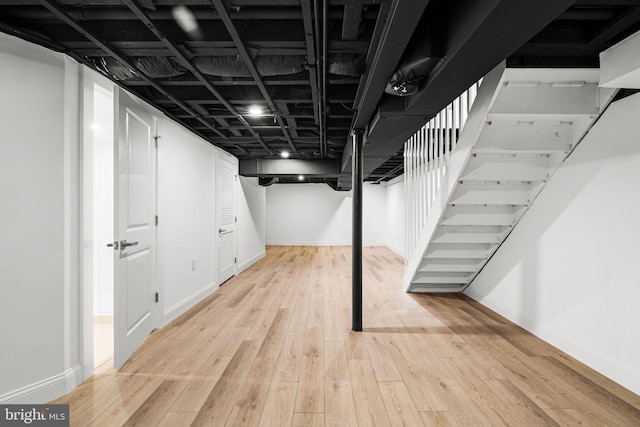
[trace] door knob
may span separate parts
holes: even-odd
[[[138,245],[138,242],[131,242],[129,243],[125,241],[127,240],[123,240],[120,242],[121,250],[123,250],[129,246],[133,246]]]

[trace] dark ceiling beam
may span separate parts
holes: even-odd
[[[372,115],[388,81],[395,70],[410,40],[412,35],[424,12],[429,0],[414,1],[410,2],[395,0],[381,37],[381,42],[375,54],[371,68],[363,88],[364,95],[356,107],[357,112],[353,125],[354,129],[366,127]]]
[[[235,144],[241,144],[252,143],[256,141],[248,136],[234,137],[232,136],[227,139],[228,143]],[[296,139],[297,142],[308,144],[317,144],[318,136],[301,136]],[[264,140],[268,142],[273,142],[282,141],[282,143],[286,143],[281,136],[270,136],[264,135]]]
[[[360,24],[361,19],[362,15],[363,5],[361,4],[348,4],[344,6],[344,12],[342,30],[342,40],[357,40],[359,34]]]
[[[311,88],[312,98],[312,104],[314,112],[314,120],[317,126],[319,124],[320,114],[319,109],[318,88],[317,59],[315,53],[315,43],[312,13],[310,0],[301,0],[301,5],[304,31],[305,35],[306,52],[309,75],[309,84]]]
[[[604,27],[599,30],[590,38],[589,43],[596,45],[607,42],[612,38],[638,22],[640,15],[640,7],[630,7],[626,8],[612,20],[607,23]]]
[[[308,87],[310,81],[306,80],[263,80],[263,84],[266,86],[299,86]],[[180,80],[156,79],[156,81],[164,86],[199,86],[200,82],[196,80]],[[215,86],[254,86],[257,84],[252,80],[215,80]],[[357,85],[360,81],[357,79],[330,79],[330,84],[335,85]],[[129,80],[124,82],[129,86],[143,86],[148,84],[146,82],[139,80]]]
[[[304,120],[305,119],[313,120],[313,114],[289,114],[287,117],[289,118],[300,119]],[[234,119],[235,116],[228,114],[224,115],[216,114],[209,114],[203,117],[214,119],[219,118],[230,119]],[[338,115],[332,114],[332,119],[341,119],[350,120],[354,117],[351,115]],[[176,114],[174,116],[182,119],[186,118],[190,118],[193,116],[181,114]],[[148,102],[151,103],[151,101]]]
[[[240,136],[242,135],[240,131],[239,132],[239,127],[234,127],[230,126],[228,121],[226,119],[219,117],[215,117],[215,120],[220,124],[220,128],[223,129],[227,129],[235,136]]]
[[[321,82],[320,86],[321,90],[321,103],[320,107],[321,112],[320,121],[320,136],[319,140],[320,144],[320,155],[321,159],[325,159],[327,155],[327,109],[328,105],[327,96],[327,87],[328,65],[329,60],[328,35],[328,6],[329,0],[322,0],[322,29],[321,31],[322,37],[320,45],[322,51],[317,53],[321,55]],[[316,8],[316,13],[320,13],[319,12]],[[316,5],[321,1],[319,0]]]
[[[311,98],[304,99],[302,98],[279,98],[274,100],[274,102],[281,102],[289,104],[301,104],[303,103],[308,104],[308,108],[311,109]],[[201,99],[196,99],[190,98],[185,101],[199,103],[203,105],[222,105],[219,100]],[[244,106],[254,104],[258,101],[254,99],[235,99],[230,101],[234,104],[238,104]],[[344,104],[350,102],[353,98],[348,98],[329,98],[328,101],[333,104]],[[156,99],[152,102],[164,105],[173,103],[172,101],[163,99]],[[334,117],[333,113],[331,117]]]
[[[370,44],[366,54],[366,65],[364,74],[361,77],[355,99],[353,103],[354,110],[359,103],[364,91],[368,77],[372,72],[373,62],[382,39],[382,35],[385,30],[390,13],[392,2],[392,0],[386,0],[381,5]],[[349,146],[352,144],[346,144]]]
[[[266,177],[283,176],[294,176],[301,175],[317,177],[336,177],[340,174],[339,169],[339,162],[334,160],[310,160],[288,159],[255,159],[253,160],[240,160],[239,165],[239,174],[243,176],[255,177],[258,176]]]
[[[240,56],[244,62],[272,112],[293,152],[295,152],[296,148],[288,132],[280,114],[274,102],[265,87],[253,61],[243,43],[222,0],[211,0],[219,14],[221,19],[239,51]]]
[[[298,137],[298,130],[303,128],[298,126],[296,119],[290,116],[290,112],[286,103],[278,103],[279,110],[283,113],[288,125],[288,129],[290,129],[291,135],[294,139]],[[317,125],[313,127],[309,127],[310,130],[317,130]],[[314,117],[315,120],[315,114]]]
[[[318,131],[317,127],[313,126],[287,126],[287,129],[291,132],[295,142],[295,139],[299,138],[299,136],[293,136],[293,133],[299,131],[312,131],[316,132]],[[253,125],[252,127],[257,130],[277,130],[281,128],[276,125]],[[226,130],[233,132],[243,128],[240,126],[236,126],[232,125],[225,121],[228,124],[222,125],[218,128]],[[348,131],[350,128],[347,126],[332,126],[331,129],[333,130]],[[241,136],[240,134],[235,136]]]
[[[341,5],[351,4],[374,5],[382,3],[385,0],[332,0],[331,4],[336,6]],[[295,6],[299,5],[299,0],[269,0],[268,3],[271,6]],[[251,6],[255,6],[256,0],[232,0],[230,6],[233,7]]]
[[[266,151],[272,154],[271,149],[262,140],[258,133],[253,130],[249,123],[244,120],[240,114],[235,109],[214,87],[212,83],[195,67],[191,63],[182,51],[169,40],[166,37],[155,25],[135,0],[124,0],[126,4],[132,11],[149,29],[172,53],[179,63],[190,71],[200,82],[220,103],[226,107],[229,112],[237,116],[247,129],[263,147]]]
[[[127,9],[119,7],[93,7],[84,5],[80,7],[73,7],[65,8],[65,12],[72,18],[79,21],[92,20],[98,21],[103,20],[137,20],[138,18]],[[291,9],[260,7],[234,9],[229,12],[232,19],[255,20],[299,20],[303,18],[301,10]],[[26,6],[13,14],[18,18],[25,19],[37,19],[43,21],[51,17],[49,13],[37,7],[30,8]],[[191,6],[191,10],[198,21],[217,20],[221,19],[218,12],[212,9],[199,6]],[[148,16],[155,21],[168,20],[172,21],[175,19],[170,9],[146,10]],[[330,19],[342,19],[342,13],[337,10],[330,12]],[[375,11],[364,12],[363,19],[375,19],[376,15]]]
[[[90,32],[81,24],[76,21],[65,14],[63,10],[57,5],[48,0],[39,0],[40,4],[49,10],[60,19],[101,48],[107,54],[115,59],[123,65],[128,67],[136,72],[136,74],[173,103],[181,108],[207,127],[223,138],[227,137],[213,126],[213,125],[197,114],[183,102],[170,95],[163,87],[136,67],[133,63],[131,63],[122,55],[113,48],[106,42],[101,41]]]
[[[239,51],[235,48],[218,48],[214,47],[208,48],[204,47],[202,48],[189,48],[190,52],[194,57],[201,56],[237,56]],[[256,56],[300,56],[306,54],[306,50],[301,48],[291,48],[285,47],[283,48],[259,48],[256,52]],[[170,51],[164,47],[154,48],[133,48],[118,49],[121,53],[130,56],[170,56]],[[100,56],[100,50],[95,48],[76,49],[77,54],[89,56]]]
[[[359,87],[354,106],[356,113],[352,125],[352,129],[364,129],[369,122],[382,95],[389,79],[392,75],[410,40],[412,35],[426,8],[429,0],[411,1],[394,0],[384,21],[379,22],[375,31],[379,31],[380,42],[373,53],[371,64],[363,78]],[[351,144],[346,144],[342,159],[342,172],[350,171],[351,163]]]
[[[392,156],[402,149],[404,142],[430,118],[447,106],[451,101],[528,41],[573,4],[575,0],[523,0],[516,2],[509,0],[485,0],[469,3],[466,7],[453,10],[448,25],[448,29],[443,35],[442,45],[444,52],[443,60],[435,67],[418,93],[407,98],[389,97],[382,102],[369,125],[368,144],[366,154],[377,156]],[[365,162],[365,170],[375,170],[382,162],[372,159]]]

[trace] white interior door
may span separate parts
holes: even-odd
[[[114,226],[117,247],[115,251],[114,328],[114,364],[117,369],[123,364],[155,327],[156,323],[155,282],[155,183],[156,152],[155,145],[155,118],[123,90],[117,89],[117,107],[115,125],[118,142],[115,146],[115,180],[114,197],[115,205]]]
[[[218,284],[221,284],[236,274],[236,241],[237,237],[236,228],[236,183],[237,179],[238,163],[236,157],[219,152],[217,156],[216,173],[216,209],[217,255],[217,272]]]

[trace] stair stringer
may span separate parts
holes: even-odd
[[[410,293],[412,284],[429,244],[446,210],[447,205],[454,193],[458,182],[458,178],[464,170],[472,154],[473,149],[482,131],[489,112],[496,98],[505,76],[506,66],[504,60],[485,76],[481,84],[465,125],[461,131],[459,139],[455,149],[451,153],[446,173],[436,194],[418,241],[405,267],[404,283],[405,291]]]

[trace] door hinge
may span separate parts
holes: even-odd
[[[237,263],[237,258],[234,258],[234,264]]]
[[[234,217],[234,222],[238,223],[237,222],[237,217],[238,216]]]
[[[158,148],[158,139],[162,138],[161,137],[161,136],[156,135],[154,136],[153,137],[155,141],[155,147]]]
[[[158,226],[159,222],[159,220],[158,215],[155,215],[155,225]]]
[[[158,303],[159,301],[159,294],[157,291],[155,294],[155,303]]]

